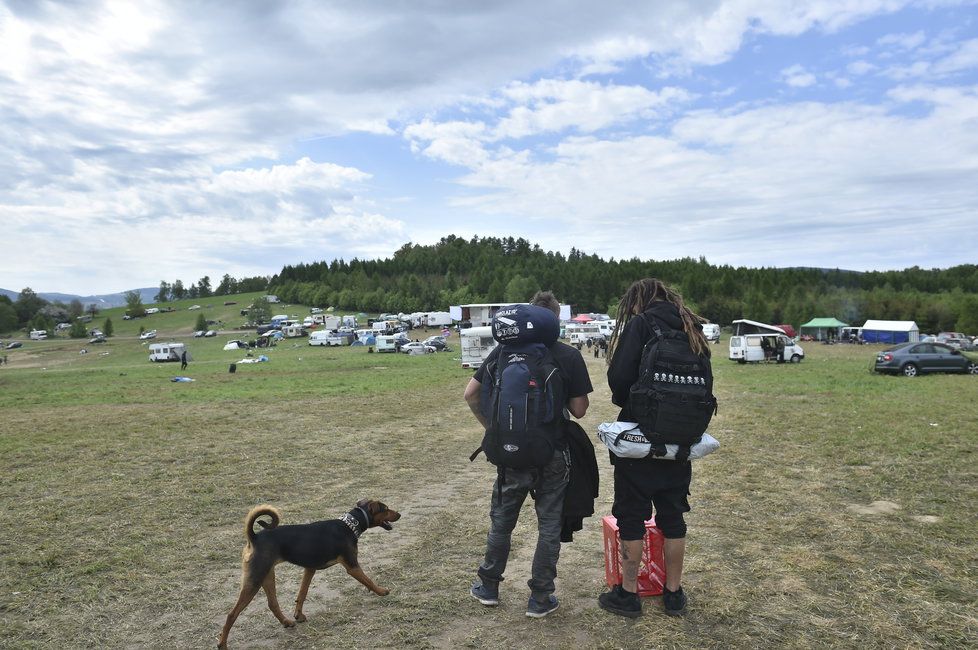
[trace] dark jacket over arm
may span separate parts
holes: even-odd
[[[571,465],[570,478],[564,502],[561,542],[573,542],[573,533],[583,528],[583,519],[594,514],[594,499],[598,497],[599,477],[594,447],[585,431],[577,421],[566,421],[565,426],[565,433],[571,457]]]

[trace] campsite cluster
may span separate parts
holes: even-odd
[[[477,369],[495,345],[489,325],[497,310],[509,303],[477,303],[452,306],[446,311],[383,313],[373,317],[361,312],[340,315],[331,308],[308,307],[308,314],[266,313],[273,306],[284,312],[299,306],[283,304],[276,295],[258,295],[244,308],[235,307],[239,316],[251,318],[235,328],[222,330],[223,321],[205,319],[199,303],[177,308],[174,304],[126,310],[121,320],[135,322],[161,314],[183,311],[198,312],[193,338],[215,337],[220,333],[237,335],[225,343],[224,350],[271,348],[288,339],[303,339],[310,346],[361,346],[372,352],[400,352],[410,354],[424,354],[455,350],[449,343],[451,335],[457,335],[462,368]],[[934,371],[978,373],[978,339],[958,332],[922,334],[914,321],[867,320],[862,326],[854,326],[834,318],[813,318],[795,330],[791,324],[769,324],[747,319],[734,319],[729,328],[728,359],[741,363],[769,362],[799,363],[806,357],[800,342],[883,344],[890,346],[876,355],[874,369],[886,373],[901,373],[908,376]],[[560,336],[579,349],[593,350],[596,357],[604,353],[616,322],[604,313],[571,314],[570,306],[564,305],[561,314]],[[148,344],[150,362],[186,362],[193,359],[186,342],[169,341]],[[52,331],[31,329],[27,335],[30,341],[42,341],[77,327],[75,322],[59,323]],[[103,328],[93,327],[85,331],[90,346],[105,343],[113,328],[109,315]],[[708,342],[720,343],[721,326],[706,322],[703,327]],[[145,341],[157,338],[157,330],[139,326],[138,339]],[[0,347],[13,351],[24,346],[22,340],[0,341]],[[222,307],[237,306],[237,300],[226,300]],[[82,315],[76,318],[91,323],[92,316]],[[181,327],[167,337],[180,338]],[[250,362],[251,352],[242,362]]]

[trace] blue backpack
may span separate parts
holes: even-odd
[[[493,336],[500,344],[498,356],[487,363],[480,399],[480,409],[488,424],[481,448],[490,462],[501,468],[526,469],[545,466],[553,456],[558,438],[562,435],[563,409],[566,393],[560,369],[548,347],[556,342],[559,331],[559,320],[549,309],[531,305],[515,305],[499,310],[492,322]]]

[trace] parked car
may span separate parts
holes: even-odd
[[[203,330],[193,331],[193,336],[196,338],[204,337],[206,335],[206,331]]]
[[[148,330],[139,335],[139,340],[144,340],[156,338],[157,334],[157,330]]]
[[[199,305],[193,305],[189,307],[188,306],[188,310],[197,310],[201,309],[201,306]]]
[[[218,333],[214,330],[208,330],[204,333],[204,337],[215,337]]]
[[[104,335],[100,334],[92,337],[89,341],[90,345],[91,344],[105,343],[107,340]]]
[[[8,343],[5,349],[14,349],[22,347],[22,342],[18,341],[13,341],[9,343]]]
[[[883,373],[899,373],[910,378],[928,372],[965,372],[978,375],[978,362],[955,349],[940,343],[928,343],[914,342],[900,345],[877,353],[874,370]]]
[[[437,351],[435,347],[419,342],[410,342],[400,346],[400,352],[408,354],[419,354],[434,353]]]
[[[424,344],[433,347],[438,351],[445,351],[448,347],[445,338],[440,336],[431,336],[423,341]]]

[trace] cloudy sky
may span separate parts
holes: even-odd
[[[90,294],[182,280],[274,274],[285,264],[320,260],[387,257],[406,242],[433,243],[444,235],[521,236],[550,250],[580,249],[603,257],[657,259],[702,256],[715,265],[840,267],[858,270],[948,266],[978,261],[978,3],[974,0],[665,0],[654,2],[523,0],[238,2],[0,0],[0,288]]]

